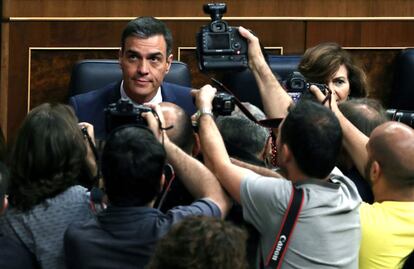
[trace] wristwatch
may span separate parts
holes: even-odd
[[[208,115],[212,117],[214,120],[214,115],[211,109],[207,108],[203,108],[199,109],[196,113],[196,119],[197,123],[198,123],[202,115]]]

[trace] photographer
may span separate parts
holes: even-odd
[[[216,89],[206,85],[199,91],[195,91],[196,105],[202,113],[199,118],[200,138],[204,156],[220,182],[233,198],[242,205],[245,220],[253,225],[261,234],[260,245],[262,253],[259,259],[267,268],[271,268],[271,258],[282,261],[284,268],[307,268],[311,267],[324,268],[335,266],[345,268],[357,268],[360,235],[358,214],[357,210],[361,200],[353,183],[336,171],[331,174],[341,147],[342,135],[339,124],[332,112],[317,103],[306,101],[299,103],[287,115],[287,108],[291,102],[290,98],[279,84],[266,63],[259,45],[258,38],[240,26],[240,33],[247,39],[249,46],[249,66],[257,79],[268,116],[273,117],[287,116],[278,130],[277,146],[279,153],[278,157],[281,169],[285,172],[286,177],[272,178],[260,176],[249,170],[232,165],[219,132],[209,112]],[[304,191],[304,201],[288,246],[280,257],[272,247],[275,243],[274,239],[280,229],[291,195],[294,191],[293,186]],[[324,238],[323,242],[315,249],[314,243],[317,238]]]
[[[87,220],[93,218],[94,213],[90,207],[91,199],[87,190],[78,183],[83,182],[90,182],[89,177],[85,180],[84,176],[96,172],[96,166],[78,124],[78,120],[70,107],[66,105],[50,103],[44,103],[31,110],[20,127],[18,134],[10,155],[10,184],[8,189],[9,199],[9,209],[0,218],[0,232],[14,240],[23,244],[35,257],[42,268],[64,268],[63,234],[71,222]],[[93,128],[86,123],[82,123],[91,136]],[[87,171],[91,168],[95,171]]]
[[[144,268],[153,252],[157,241],[166,234],[173,225],[188,216],[201,215],[224,218],[230,206],[230,201],[214,175],[202,164],[188,155],[170,141],[165,131],[165,125],[161,111],[158,106],[150,106],[157,111],[159,122],[151,112],[143,114],[149,128],[142,125],[124,125],[114,130],[108,137],[102,156],[102,169],[103,179],[109,202],[109,206],[94,219],[86,222],[73,222],[65,233],[65,245],[66,263],[69,268]],[[167,161],[171,164],[187,189],[197,200],[190,205],[172,208],[165,214],[153,207],[155,201],[162,190],[165,180],[164,167]]]
[[[365,178],[372,187],[374,198],[374,204],[362,203],[359,209],[362,236],[359,260],[359,268],[396,268],[399,262],[413,250],[414,242],[414,129],[402,123],[392,121],[384,123],[375,128],[369,137],[365,135],[354,126],[344,115],[338,107],[336,98],[332,98],[330,106],[340,122],[344,135],[343,144],[352,159],[358,170]],[[324,95],[312,86],[311,90],[319,101],[325,99]]]

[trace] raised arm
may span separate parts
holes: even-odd
[[[240,202],[240,190],[241,182],[248,170],[245,169],[232,164],[219,131],[211,114],[212,106],[212,102],[216,89],[207,84],[199,91],[193,91],[196,98],[196,105],[201,112],[202,112],[198,120],[199,122],[199,132],[200,140],[203,151],[203,156],[223,186],[232,197],[236,201]]]
[[[248,40],[248,47],[249,67],[253,74],[257,82],[264,110],[268,118],[282,118],[286,116],[288,111],[288,108],[292,102],[291,97],[286,92],[275,77],[265,59],[260,46],[258,38],[245,28],[239,27],[240,34]]]
[[[337,103],[334,92],[331,99],[331,108],[337,117],[340,123],[343,133],[343,145],[348,152],[358,170],[360,174],[367,178],[367,175],[365,175],[365,168],[368,161],[368,155],[367,151],[366,146],[368,142],[369,138],[356,128],[342,113],[339,109]],[[316,97],[321,103],[325,99],[325,95],[315,86],[311,86],[310,90]]]
[[[168,161],[173,167],[176,173],[190,193],[196,198],[207,198],[213,201],[220,209],[222,213],[222,218],[224,218],[231,206],[231,201],[212,172],[200,162],[183,151],[180,148],[170,141],[165,131],[160,131],[158,123],[152,113],[145,114],[145,116],[149,126],[159,139],[164,141],[164,147],[166,151]],[[162,117],[162,113],[158,105],[153,107],[161,119],[162,125],[164,121]]]

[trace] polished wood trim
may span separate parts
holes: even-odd
[[[27,112],[28,114],[30,110],[30,106],[31,88],[30,82],[31,74],[31,64],[32,48],[29,47],[28,60],[28,69],[27,86]]]
[[[121,48],[119,47],[29,47],[29,52],[32,50],[118,50]]]
[[[195,52],[196,48],[197,47],[178,47],[177,50],[177,60],[180,61],[181,61],[181,51],[188,50],[194,50]]]
[[[9,25],[2,23],[1,26],[1,68],[0,73],[1,71],[0,78],[0,124],[2,128],[5,139],[7,139],[8,105],[8,100],[9,78]]]
[[[202,10],[202,5],[209,1],[201,0],[176,0],[172,1],[158,0],[83,0],[2,0],[4,8],[3,13],[8,17],[32,17],[47,16],[51,17],[64,16],[78,17],[91,16],[112,16],[116,17],[123,16],[135,16],[138,14],[152,14],[155,16],[205,16]],[[324,16],[328,15],[333,16],[413,16],[414,12],[413,0],[350,0],[346,1],[320,0],[296,0],[292,1],[280,0],[226,0],[228,11],[228,15],[237,16]]]
[[[177,60],[180,61],[181,61],[181,51],[188,50],[196,50],[196,47],[178,47],[177,56]],[[280,55],[283,55],[284,49],[284,48],[280,46],[277,46],[273,47],[263,47],[267,50],[278,50],[280,51]]]
[[[264,49],[269,50],[278,50],[280,51],[280,55],[284,55],[284,47],[282,46],[270,47],[266,46],[265,48],[264,46]]]
[[[379,47],[373,46],[371,47],[342,47],[343,49],[350,50],[400,50],[410,48],[408,47],[389,47],[391,46],[383,47]]]
[[[239,20],[248,21],[414,21],[414,17],[224,17],[223,19],[227,21]],[[30,21],[130,21],[136,17],[10,17],[9,21],[13,22]],[[159,19],[165,21],[210,21],[210,17],[203,17],[156,17]]]

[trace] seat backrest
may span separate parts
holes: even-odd
[[[395,109],[410,110],[414,110],[414,48],[402,50],[396,58],[395,65],[393,86],[390,97],[390,102],[388,106]]]
[[[240,100],[251,103],[257,106],[262,109],[263,108],[258,88],[256,81],[253,75],[249,69],[244,70],[239,72],[232,73],[224,76],[223,81],[224,84],[229,87]],[[297,71],[298,65],[301,59],[301,56],[293,55],[286,56],[280,55],[276,55],[272,56],[269,56],[269,64],[272,71],[280,81],[285,80],[293,71]]]
[[[122,72],[118,60],[108,59],[89,59],[77,62],[72,69],[69,91],[69,97],[72,96],[83,93],[103,87],[111,82],[122,81]],[[181,85],[191,87],[191,75],[187,64],[177,61],[173,61],[170,69],[164,79],[164,81]]]

